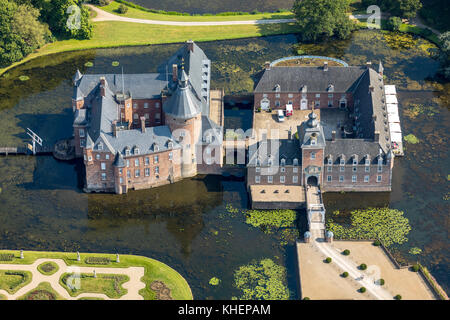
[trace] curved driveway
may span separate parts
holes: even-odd
[[[184,26],[215,26],[238,25],[247,25],[270,24],[289,23],[297,21],[294,19],[272,19],[250,20],[226,21],[206,21],[202,22],[198,21],[187,22],[181,21],[172,21],[154,20],[142,19],[123,17],[109,13],[94,6],[88,4],[88,6],[97,13],[97,16],[91,20],[95,22],[106,21],[118,21],[136,23],[159,25]]]

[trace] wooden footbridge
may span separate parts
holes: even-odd
[[[43,140],[35,133],[31,129],[27,128],[27,135],[31,137],[32,141],[31,144],[27,144],[23,146],[7,147],[0,147],[0,155],[6,155],[4,156],[13,155],[44,155],[53,154],[54,148],[53,144],[52,146],[44,145],[43,147]]]

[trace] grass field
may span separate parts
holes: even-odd
[[[37,267],[38,270],[41,274],[49,276],[57,272],[59,269],[58,265],[56,263],[49,261],[50,262],[45,262],[41,264]]]
[[[269,19],[290,19],[294,17],[292,12],[268,13],[263,13],[240,15],[232,15],[228,16],[220,15],[191,15],[187,16],[183,15],[158,14],[141,10],[127,6],[129,10],[124,14],[120,14],[116,11],[120,5],[120,3],[113,1],[108,6],[98,7],[102,10],[120,16],[131,18],[166,21],[205,21],[203,22],[212,21],[235,21]]]
[[[30,272],[24,271],[18,271],[0,270],[0,289],[6,290],[9,294],[13,294],[26,285],[31,282],[32,276]]]
[[[125,275],[99,274],[94,279],[93,274],[80,274],[80,290],[72,289],[67,286],[66,281],[70,274],[66,273],[61,276],[60,282],[61,286],[65,288],[72,297],[75,297],[83,293],[102,293],[110,298],[117,299],[126,294],[128,291],[121,286],[126,282],[129,281],[129,277]]]
[[[164,282],[171,291],[171,295],[174,300],[192,300],[193,298],[191,290],[186,280],[176,271],[167,265],[163,263],[153,259],[141,256],[127,255],[120,255],[120,262],[116,263],[116,255],[112,254],[81,253],[81,261],[77,261],[77,253],[28,251],[24,251],[24,259],[19,259],[20,251],[12,251],[0,250],[0,253],[13,253],[16,257],[11,261],[4,261],[3,264],[32,264],[36,259],[43,258],[63,259],[68,266],[105,267],[104,265],[99,265],[87,264],[84,262],[87,257],[105,257],[110,259],[111,263],[106,266],[108,267],[126,268],[132,266],[137,267],[141,266],[145,268],[144,277],[141,279],[147,286],[139,292],[146,300],[152,300],[156,298],[155,292],[150,289],[150,284],[154,281],[158,280]]]

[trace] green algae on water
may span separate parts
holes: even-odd
[[[420,142],[418,138],[414,135],[413,134],[409,134],[404,137],[404,139],[405,141],[411,144],[416,144]]]

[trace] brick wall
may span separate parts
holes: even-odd
[[[132,129],[140,129],[140,117],[146,117],[146,127],[150,127],[159,126],[164,124],[164,118],[162,108],[163,100],[159,98],[154,99],[133,99],[132,104],[133,118]],[[159,116],[159,122],[158,119],[158,114]]]
[[[283,167],[274,167],[273,166],[274,170],[270,175],[266,168],[260,168],[260,172],[256,172],[256,167],[247,167],[247,188],[251,185],[263,184],[284,185],[301,185],[301,166],[290,166],[288,165]],[[259,176],[260,181],[258,184],[256,181],[256,176]],[[281,182],[281,177],[285,176],[284,181],[286,182]],[[269,176],[273,177],[272,178],[272,182],[269,182]],[[294,182],[294,176],[298,177],[297,178],[297,182]],[[282,172],[284,167],[285,172]]]

